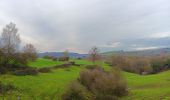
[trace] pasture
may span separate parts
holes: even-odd
[[[9,99],[16,100],[18,96],[20,96],[22,100],[61,100],[61,96],[67,88],[68,84],[72,81],[77,79],[81,70],[83,70],[85,65],[88,65],[93,64],[89,61],[85,60],[78,60],[72,59],[73,62],[74,60],[76,64],[81,64],[81,66],[72,66],[68,68],[63,68],[53,69],[51,73],[41,73],[36,76],[27,75],[25,76],[17,76],[8,74],[0,76],[0,81],[5,84],[11,84],[13,85],[18,89],[13,92],[2,95],[1,94],[1,98],[8,100]],[[159,100],[169,100],[170,98],[170,71],[165,71],[167,72],[163,72],[156,74],[143,76],[131,73],[126,72],[122,72],[124,77],[127,79],[128,84],[129,94],[126,96],[119,99],[123,100],[152,100],[150,99]],[[42,68],[43,67],[51,67],[53,66],[62,64],[63,62],[49,60],[40,58],[34,62],[30,62],[29,65],[32,67]],[[108,70],[112,69],[106,64],[103,64],[104,68],[104,69]]]

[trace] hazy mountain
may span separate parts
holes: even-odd
[[[170,48],[161,48],[159,49],[151,49],[147,50],[133,51],[122,51],[124,50],[116,51],[112,51],[101,53],[103,55],[113,55],[111,54],[119,55],[123,54],[127,55],[131,55],[144,56],[150,56],[164,54],[170,54]],[[44,53],[39,53],[38,56],[41,57],[48,55],[49,56],[59,57],[63,56],[63,52],[42,52]],[[71,52],[69,53],[69,57],[76,58],[84,58],[88,56],[88,54],[82,54]]]
[[[118,51],[113,51],[101,53],[104,55],[109,55],[114,54],[118,55],[123,54],[128,55],[132,55],[145,56],[159,55],[162,54],[170,54],[170,48],[162,48],[158,49],[151,49],[147,50],[133,51],[122,51],[124,50]]]
[[[38,56],[41,57],[48,55],[48,56],[59,57],[63,56],[63,52],[42,52],[44,53],[39,53]],[[87,54],[82,54],[70,52],[69,55],[69,57],[76,58],[83,58],[87,57]]]

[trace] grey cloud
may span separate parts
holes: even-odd
[[[147,39],[152,34],[166,32],[170,32],[170,12],[170,0],[139,0],[141,1],[133,0],[49,0],[14,0],[0,0],[0,23],[1,21],[0,28],[11,21],[15,22],[20,30],[22,36],[27,36],[30,38],[35,39],[36,43],[34,43],[40,51],[60,51],[65,49],[69,49],[73,51],[80,52],[88,52],[89,48],[93,46],[97,46],[101,48],[101,51],[116,50],[124,49],[125,50],[130,50],[137,44],[136,48],[139,47],[160,46],[162,45],[167,47],[169,46],[168,42],[169,42],[168,38],[166,39]],[[115,46],[107,46],[109,41],[114,42],[121,42]]]

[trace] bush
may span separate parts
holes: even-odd
[[[128,94],[127,93],[126,86],[126,82],[122,77],[119,70],[118,69],[114,69],[113,72],[107,72],[102,69],[96,68],[92,70],[86,70],[80,73],[80,77],[79,80],[87,89],[93,93],[94,93],[96,100],[100,99],[98,98],[104,98],[101,100],[104,100],[108,98],[108,97],[110,98],[114,98]]]
[[[149,59],[150,59],[150,63],[152,68],[153,68],[153,73],[156,73],[166,69],[167,68],[165,67],[166,66],[166,64],[169,64],[167,62],[168,61],[168,57],[164,57],[164,56],[150,57]],[[167,61],[166,61],[167,60]]]
[[[37,75],[38,73],[38,71],[36,69],[32,68],[28,68],[24,69],[16,70],[14,73],[14,75],[22,76],[27,75]]]
[[[97,65],[86,65],[85,68],[88,69],[92,70],[98,68],[100,69],[101,67]]]
[[[93,100],[89,98],[92,98],[92,94],[90,93],[89,92],[86,88],[79,83],[78,82],[74,82],[70,84],[69,89],[65,92],[67,93],[63,94],[62,99],[65,100]]]
[[[51,72],[51,69],[49,68],[41,68],[37,70],[42,73],[47,73]]]
[[[47,59],[49,59],[55,61],[59,60],[57,59],[59,58],[52,56],[46,55],[42,58]]]
[[[52,67],[55,68],[66,68],[72,66],[73,64],[69,62],[66,62],[66,63],[59,65]]]
[[[70,86],[69,90],[62,96],[66,99],[62,99],[65,100],[115,100],[122,96],[126,95],[128,92],[127,93],[127,88],[126,81],[122,78],[120,70],[116,68],[109,72],[104,71],[102,68],[98,67],[97,67],[93,69],[87,69],[83,71],[80,73],[80,77],[78,80],[79,83],[74,83]]]
[[[45,59],[51,59],[51,56],[46,55],[42,57]]]
[[[76,62],[72,61],[67,62],[71,64],[71,65],[75,65],[75,63]]]
[[[7,73],[8,69],[7,71],[7,68],[0,66],[0,74],[4,74]]]
[[[68,62],[74,66],[81,66],[81,64],[77,64],[73,61]]]
[[[0,82],[0,94],[3,94],[9,91],[17,89],[14,87],[14,86],[9,84],[5,85]]]
[[[69,61],[70,58],[68,57],[59,57],[58,60],[61,61]]]
[[[78,57],[77,60],[82,60],[82,58]]]
[[[81,64],[74,64],[74,66],[81,66]]]
[[[52,58],[53,61],[57,61],[59,59],[55,57]]]
[[[144,57],[140,56],[141,57],[137,56],[112,56],[107,62],[108,64],[114,67],[116,66],[120,68],[125,71],[131,72],[139,74],[147,73],[148,74],[153,72],[152,66],[149,65],[151,65],[150,63],[150,59],[148,57]]]
[[[133,57],[129,58],[129,60],[127,62],[130,68],[129,70],[136,73],[141,74],[145,72],[148,73],[152,73],[152,67],[151,67],[148,59],[144,57]]]

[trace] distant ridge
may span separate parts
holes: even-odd
[[[125,55],[129,55],[144,56],[151,56],[165,54],[170,54],[170,48],[160,48],[158,49],[151,49],[145,50],[131,51],[122,51],[124,50],[116,51],[112,51],[101,53],[104,55],[113,55],[111,54],[119,55],[124,54]]]
[[[63,52],[45,52],[41,53],[38,53],[39,58],[40,57],[43,57],[49,55],[47,56],[59,57],[63,56]],[[87,54],[82,54],[71,52],[69,53],[69,57],[74,58],[83,58],[87,57]]]
[[[121,54],[125,55],[144,56],[151,56],[165,54],[170,54],[170,48],[160,48],[158,49],[154,49],[144,50],[130,51],[122,51],[124,50],[116,51],[112,51],[101,53],[103,55],[114,55],[112,54],[117,55],[123,55]],[[49,56],[59,57],[63,56],[63,52],[44,52],[42,53],[38,53],[38,56],[41,57],[48,55]],[[82,54],[71,52],[69,53],[69,57],[74,58],[85,58],[89,55],[87,54]]]

